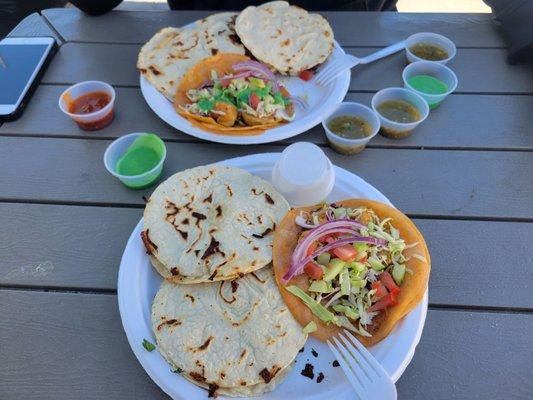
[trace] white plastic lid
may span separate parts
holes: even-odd
[[[317,146],[311,143],[303,142],[298,142],[289,146],[283,151],[279,160],[280,171],[284,178],[294,184],[300,186],[308,186],[320,180],[325,175],[328,168],[328,160],[323,151]]]
[[[326,199],[327,195],[331,192],[334,181],[334,172],[333,167],[329,159],[319,147],[314,144],[306,142],[298,142],[289,146],[283,151],[274,168],[272,177],[274,185],[287,199],[292,206],[308,205],[315,204]]]

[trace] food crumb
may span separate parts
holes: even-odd
[[[336,360],[334,360],[332,364],[333,367],[339,367],[340,365],[338,361]]]
[[[312,354],[315,358],[318,357],[318,352],[314,349],[313,348],[311,352]]]
[[[312,364],[308,363],[307,362],[303,370],[301,371],[301,375],[302,375],[312,380],[314,379],[314,367]]]
[[[305,348],[306,347],[302,347],[299,351],[300,353],[304,352]]]
[[[321,372],[320,372],[317,377],[316,381],[317,383],[321,383],[322,382],[324,378],[324,374]]]

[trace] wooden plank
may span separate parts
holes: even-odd
[[[528,134],[533,130],[533,120],[530,116],[530,111],[533,107],[533,96],[451,95],[440,108],[432,112],[428,120],[420,126],[412,136],[404,140],[392,140],[378,135],[369,146],[444,148],[533,149],[533,135]],[[166,139],[181,141],[199,141],[193,137],[176,130],[158,118],[145,102],[138,88],[117,88],[116,115],[114,123],[99,131],[89,133],[80,129],[57,108],[57,98],[67,86],[40,85],[25,111],[25,117],[5,124],[0,129],[0,135],[5,134],[79,137],[88,138],[115,138],[129,132],[140,131],[154,132]],[[310,141],[320,144],[326,143],[323,127],[319,125],[306,133],[286,140],[285,143],[303,140]],[[372,93],[348,93],[347,100],[370,105]]]
[[[384,46],[407,37],[413,33],[427,31],[439,33],[448,36],[460,47],[505,47],[504,40],[490,14],[481,14],[387,13],[365,12],[322,12],[332,26],[337,41],[344,46]],[[206,16],[213,12],[203,11],[126,12],[115,11],[94,19],[74,9],[48,9],[42,13],[68,41],[108,42],[121,43],[144,43],[158,30],[167,26],[181,26]]]
[[[120,44],[66,43],[56,56],[43,79],[43,83],[70,84],[89,79],[99,79],[115,85],[139,86],[139,74],[135,67],[140,44]],[[459,82],[458,91],[468,93],[533,93],[533,78],[530,65],[509,65],[506,61],[506,49],[459,49],[456,57],[448,64],[458,74]],[[372,64],[358,66],[352,72],[350,90],[376,91],[389,86],[403,86],[401,74],[405,64],[405,54],[399,53]],[[358,56],[363,56],[378,50],[377,48],[347,48],[348,52]]]
[[[0,215],[5,227],[0,233],[0,285],[46,288],[115,290],[118,268],[123,250],[131,232],[141,217],[142,210],[134,209],[24,204],[0,204]],[[533,309],[533,299],[530,294],[533,278],[529,271],[533,261],[533,255],[524,243],[533,242],[533,224],[501,222],[429,220],[414,219],[425,236],[432,255],[432,269],[430,287],[430,303],[440,305]],[[513,274],[501,265],[512,266]]]
[[[11,286],[31,286],[59,288],[99,289],[108,290],[116,289],[117,272],[124,247],[132,231],[142,215],[142,210],[117,208],[61,206],[26,204],[0,204],[0,213],[4,228],[0,232],[0,284]]]
[[[533,238],[533,223],[520,223],[477,221],[430,220],[414,219],[414,221],[424,235],[430,250],[432,266],[429,290],[430,304],[457,306],[526,308],[531,309],[533,305],[531,291],[533,276],[530,271],[533,264],[533,254],[525,243],[530,243]],[[512,273],[508,273],[510,268],[514,269]]]
[[[43,17],[37,13],[34,13],[29,15],[20,22],[7,36],[10,37],[24,37],[47,36],[51,36],[55,38],[59,45],[63,42],[57,35],[50,27],[45,21]]]
[[[342,156],[325,149],[333,163],[359,175],[384,193],[397,207],[410,214],[436,216],[531,219],[533,207],[533,182],[530,178],[533,167],[533,159],[528,152],[445,151],[435,150],[424,151],[380,149],[368,149],[355,157]],[[88,141],[73,139],[55,139],[2,137],[0,141],[0,182],[10,183],[3,186],[0,200],[26,200],[143,205],[141,196],[152,190],[133,191],[124,187],[106,171],[102,162],[102,156],[109,142],[104,140]],[[214,144],[168,143],[164,176],[191,167],[249,154],[282,151],[282,146],[230,146]]]
[[[136,360],[123,334],[115,296],[14,291],[2,290],[0,294],[0,309],[3,317],[0,321],[0,333],[3,340],[0,374],[3,396],[8,399],[47,400],[94,398],[105,399],[168,399],[153,383]],[[490,398],[523,399],[531,396],[533,376],[530,360],[533,343],[530,333],[533,328],[532,315],[435,310],[429,310],[423,336],[412,363],[397,384],[400,398],[413,399],[457,399]]]

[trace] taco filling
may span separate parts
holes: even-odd
[[[288,115],[286,108],[290,103],[288,96],[284,95],[281,89],[274,90],[272,83],[260,78],[252,76],[244,77],[229,75],[218,77],[216,71],[212,71],[212,82],[206,86],[198,89],[191,89],[187,91],[187,96],[191,103],[181,106],[183,110],[193,114],[212,117],[220,124],[228,127],[237,125],[246,126],[260,125],[266,122],[281,120],[290,121],[293,117]]]
[[[411,252],[406,256],[406,250],[415,248],[419,243],[406,243],[400,236],[400,232],[394,224],[393,218],[382,218],[369,207],[350,207],[327,204],[300,212],[294,217],[294,223],[299,226],[298,239],[290,257],[290,264],[281,277],[281,284],[286,285],[285,289],[300,300],[322,323],[349,329],[365,337],[372,337],[372,329],[368,329],[376,317],[398,303],[398,299],[403,289],[402,285],[407,275],[416,273],[407,266],[409,261],[413,258],[426,262],[424,255]],[[308,283],[304,288],[296,284],[290,284],[290,280],[301,275],[306,276]]]
[[[175,104],[179,112],[204,123],[210,123],[223,129],[231,128],[238,129],[253,127],[258,129],[265,128],[294,119],[294,103],[301,101],[290,96],[289,92],[279,83],[272,72],[264,65],[256,61],[251,61],[245,56],[226,54],[220,54],[203,61],[194,68],[186,78],[178,91]]]

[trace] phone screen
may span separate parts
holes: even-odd
[[[49,46],[45,44],[0,44],[0,104],[15,104],[26,86],[41,59]]]

